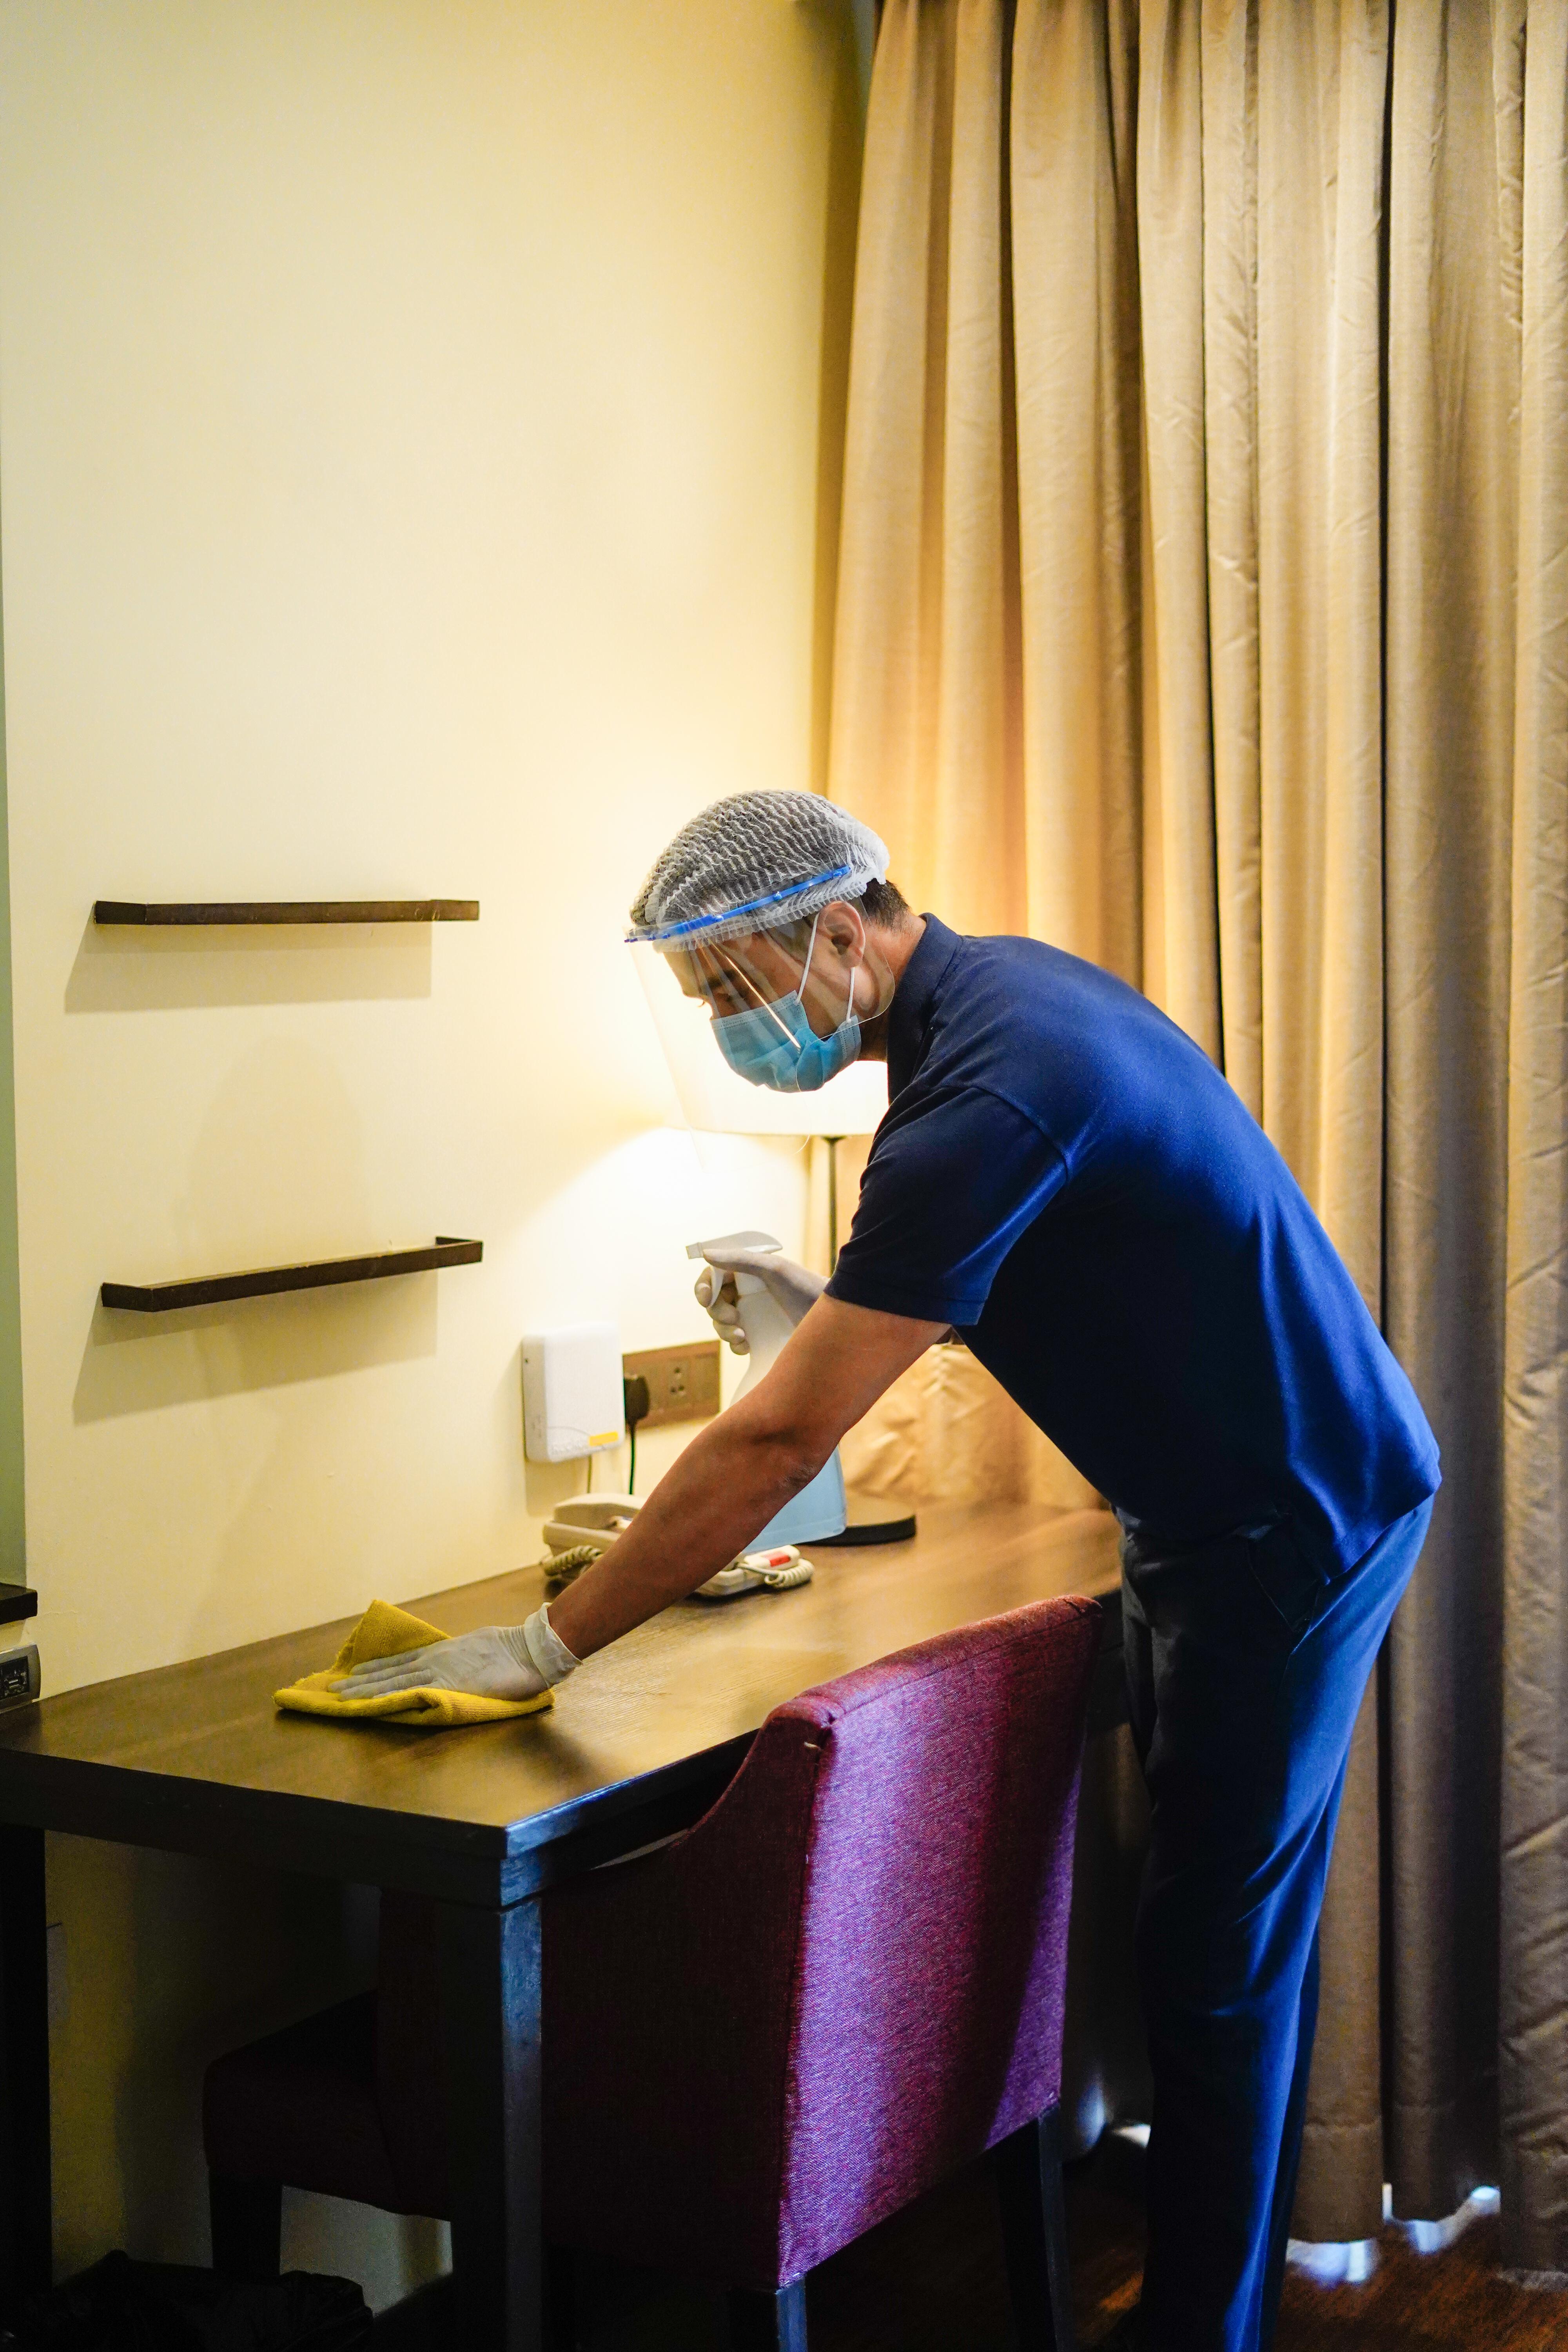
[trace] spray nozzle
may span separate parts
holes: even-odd
[[[780,1252],[783,1245],[776,1236],[758,1230],[746,1230],[688,1244],[686,1255],[693,1260],[709,1256],[713,1253],[725,1255],[744,1250]]]

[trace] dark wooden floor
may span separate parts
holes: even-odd
[[[1003,2277],[998,2224],[989,2176],[976,2169],[883,2226],[813,2276],[810,2312],[812,2352],[1016,2352]],[[1384,2232],[1377,2272],[1366,2284],[1325,2290],[1293,2273],[1288,2284],[1275,2352],[1568,2352],[1568,2296],[1518,2288],[1498,2275],[1498,2223],[1483,2219],[1443,2253],[1418,2257],[1395,2228]],[[1110,2139],[1068,2179],[1075,2299],[1082,2352],[1091,2349],[1136,2297],[1142,2256],[1142,2156],[1128,2143]],[[727,2352],[721,2311],[708,2297],[675,2284],[605,2264],[583,2280],[583,2352]],[[377,2326],[378,2352],[424,2352],[425,2345],[447,2343],[437,2289],[424,2314],[388,2315]]]

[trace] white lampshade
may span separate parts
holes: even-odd
[[[742,1134],[808,1136],[868,1134],[877,1128],[888,1106],[887,1069],[884,1062],[858,1061],[816,1092],[782,1093],[752,1085],[733,1073],[708,1037],[707,1056],[714,1066],[696,1079],[689,1102],[681,1088],[683,1106],[693,1127]]]

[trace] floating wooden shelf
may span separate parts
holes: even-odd
[[[104,1307],[137,1313],[160,1313],[181,1308],[477,1264],[482,1261],[483,1244],[475,1240],[437,1236],[433,1245],[371,1255],[253,1270],[228,1275],[142,1285],[106,1282],[101,1286],[100,1299]]]
[[[423,923],[479,920],[479,906],[476,899],[432,898],[399,900],[279,902],[124,902],[102,898],[94,904],[94,922],[100,926],[189,927],[344,924]]]
[[[37,1594],[24,1585],[0,1580],[0,1623],[9,1622],[33,1616],[37,1612]]]

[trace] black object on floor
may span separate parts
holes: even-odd
[[[0,2352],[344,2352],[371,2341],[372,2320],[360,2286],[347,2280],[297,2272],[260,2284],[244,2283],[208,2270],[136,2262],[116,2252],[70,2282],[28,2299],[16,2318],[14,2332],[0,2333]]]

